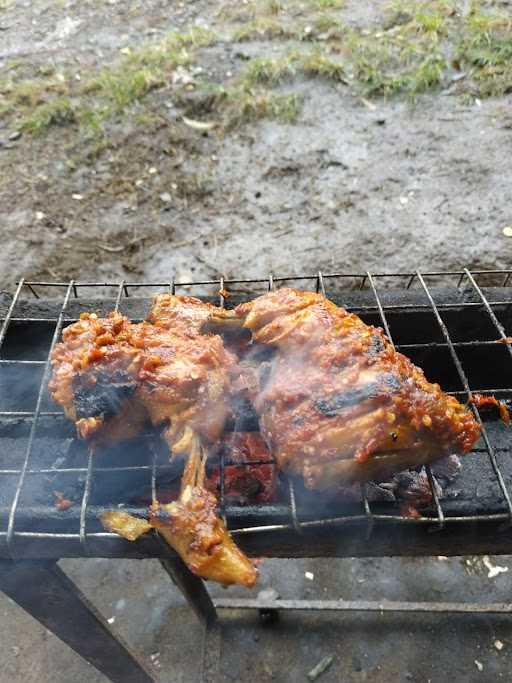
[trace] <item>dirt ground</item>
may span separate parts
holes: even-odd
[[[509,151],[512,139],[511,89],[487,98],[467,85],[471,73],[450,61],[433,87],[420,92],[372,93],[329,65],[329,74],[301,71],[258,92],[244,90],[244,110],[224,92],[221,106],[212,103],[202,82],[206,79],[228,90],[252,60],[280,58],[294,21],[304,35],[329,11],[329,28],[317,40],[329,46],[338,20],[362,37],[380,33],[390,11],[388,2],[309,0],[291,5],[282,28],[278,3],[267,2],[251,39],[231,37],[259,17],[257,3],[145,0],[0,0],[0,275],[0,288],[12,291],[19,276],[38,279],[166,280],[210,277],[347,271],[510,267],[511,240],[502,229],[511,225],[512,173]],[[268,631],[254,618],[231,613],[224,622],[221,681],[299,681],[325,654],[334,654],[334,663],[321,682],[412,681],[422,682],[510,680],[511,621],[486,617],[316,617],[292,615]],[[156,561],[66,560],[61,565],[152,668],[161,683],[198,681],[200,628]],[[274,587],[284,597],[321,597],[506,601],[510,599],[511,571],[491,579],[481,561],[436,558],[418,560],[266,561],[260,587]],[[0,681],[20,683],[106,680],[6,598],[0,595],[2,658]],[[145,53],[128,94],[121,77],[134,55],[164,39],[169,31],[184,31],[214,31],[216,38],[198,46],[185,43],[192,54],[170,72]],[[273,93],[286,98],[298,93],[302,106],[287,123],[272,115]],[[454,4],[460,16],[468,16],[472,5],[512,18],[512,2],[462,2]],[[94,97],[99,93],[112,109],[96,116]],[[395,6],[391,31],[409,20]],[[54,96],[70,98],[44,120]],[[307,49],[310,44],[295,36],[293,49]],[[511,558],[494,558],[497,564],[508,566]],[[432,40],[446,40],[439,28]]]
[[[76,125],[52,126],[39,137],[19,128],[16,115],[0,118],[0,234],[4,247],[0,255],[0,285],[9,288],[18,277],[132,279],[232,276],[343,270],[478,267],[489,268],[509,266],[510,239],[501,232],[510,222],[511,169],[506,151],[512,137],[510,96],[485,100],[461,96],[449,86],[418,97],[366,98],[345,83],[300,76],[278,88],[302,93],[303,106],[295,123],[285,124],[264,118],[226,131],[190,129],[181,118],[191,107],[167,84],[136,105],[138,122],[125,112],[108,121],[105,151],[98,153]],[[218,3],[119,2],[38,0],[30,3],[4,1],[0,16],[0,77],[32,84],[42,72],[82,81],[120,59],[135,46],[156,41],[168,31],[200,26],[220,32],[221,39],[200,50],[181,78],[186,81],[185,101],[194,100],[195,81],[205,75],[227,83],[253,57],[270,57],[283,49],[279,40],[231,41],[221,37],[226,30],[220,10],[237,6]],[[348,2],[335,14],[345,21],[372,27],[387,3]],[[199,111],[193,118],[209,122],[216,115]],[[510,12],[510,4],[500,3],[500,11]]]

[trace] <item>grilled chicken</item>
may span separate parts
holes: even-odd
[[[134,324],[116,312],[103,320],[92,314],[83,314],[78,322],[64,329],[62,342],[56,346],[52,356],[53,374],[49,387],[52,398],[62,405],[68,418],[75,421],[79,435],[88,440],[93,448],[135,436],[147,422],[164,427],[163,435],[173,454],[182,453],[192,459],[186,466],[180,503],[169,509],[163,534],[192,569],[205,578],[214,578],[226,584],[232,583],[253,584],[256,576],[253,566],[237,549],[215,512],[214,497],[205,488],[202,475],[198,475],[193,486],[191,471],[198,471],[198,453],[205,445],[215,442],[220,436],[229,413],[230,374],[236,358],[226,349],[220,336],[202,332],[201,328],[215,308],[194,298],[162,294],[156,297],[147,322]],[[208,554],[208,563],[190,559],[196,550]],[[205,535],[212,540],[210,545],[204,541]]]
[[[182,479],[181,492],[178,500],[167,504],[153,502],[148,522],[136,518],[124,512],[107,512],[102,515],[102,521],[105,527],[130,540],[134,540],[151,529],[156,528],[169,544],[174,548],[192,571],[201,577],[219,582],[224,585],[235,583],[250,587],[254,585],[257,575],[255,568],[233,541],[223,522],[216,514],[216,500],[214,495],[205,489],[205,467],[206,455],[202,451],[198,438],[190,434],[193,442]]]
[[[174,453],[181,450],[179,443],[186,426],[190,426],[207,441],[215,441],[220,435],[229,412],[230,371],[235,361],[234,356],[227,351],[219,335],[201,333],[201,327],[215,308],[191,297],[180,297],[162,294],[156,297],[147,322],[134,324],[118,313],[113,313],[107,318],[100,319],[94,314],[82,314],[80,321],[66,328],[63,333],[63,342],[57,345],[52,355],[53,373],[49,388],[53,398],[62,405],[68,418],[76,422],[79,433],[94,445],[114,442],[137,434],[148,419],[155,425],[168,425],[164,435]]]
[[[361,319],[334,304],[321,295],[286,288],[266,294],[231,311],[217,311],[217,321],[224,319],[230,327],[237,319],[251,332],[253,343],[275,348],[274,357],[260,368],[257,391],[253,391],[253,400],[260,417],[260,429],[281,469],[303,476],[306,487],[323,489],[356,481],[367,481],[399,470],[424,464],[450,453],[467,453],[479,437],[479,426],[471,412],[441,390],[438,384],[429,383],[420,369],[393,348],[381,329],[366,325]]]

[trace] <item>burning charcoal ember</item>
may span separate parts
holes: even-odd
[[[236,465],[226,465],[224,470],[225,478],[225,494],[226,500],[233,504],[241,505],[271,502],[275,498],[276,480],[276,468],[274,464],[249,464],[271,462],[271,456],[265,443],[258,432],[236,432],[225,436],[222,440],[213,450],[210,456],[211,461],[220,460],[222,453],[226,462],[236,463]],[[206,486],[209,490],[218,495],[220,491],[220,465],[216,465],[208,477]],[[241,466],[246,464],[250,466]]]
[[[416,519],[422,516],[421,515],[417,508],[413,505],[409,503],[405,503],[400,506],[400,512],[401,516]]]
[[[413,504],[418,507],[425,507],[432,504],[433,497],[428,478],[425,468],[422,467],[420,471],[409,470],[409,471],[397,473],[394,477],[396,484],[396,494],[397,498]],[[433,478],[435,489],[438,498],[442,497],[443,493],[442,489],[434,476]]]
[[[57,509],[63,511],[68,509],[74,505],[73,501],[70,500],[65,497],[63,492],[57,491],[53,491],[53,495],[55,498],[55,502],[54,504]]]

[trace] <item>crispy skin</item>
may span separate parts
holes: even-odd
[[[230,411],[230,371],[236,359],[225,347],[219,335],[202,333],[202,327],[216,308],[191,297],[162,294],[156,297],[149,316],[149,322],[136,327],[132,336],[132,344],[145,350],[146,360],[139,374],[139,395],[147,409],[153,424],[169,423],[165,436],[170,445],[180,449],[179,442],[186,426],[190,427],[205,440],[211,442],[219,438]]]
[[[147,323],[134,324],[118,313],[112,313],[108,318],[100,319],[94,314],[82,314],[80,321],[64,329],[62,342],[56,346],[52,356],[53,374],[49,387],[52,398],[62,405],[68,418],[76,422],[79,433],[94,445],[114,442],[131,437],[139,432],[148,418],[155,425],[167,425],[165,437],[170,446],[178,446],[186,426],[190,426],[207,441],[215,441],[220,435],[229,412],[230,371],[236,359],[225,348],[219,335],[201,333],[201,327],[210,314],[213,307],[191,297],[181,297],[163,294],[156,297]]]
[[[236,358],[225,349],[221,336],[201,332],[214,307],[190,297],[160,295],[155,298],[148,322],[133,324],[116,312],[100,320],[95,315],[83,314],[80,320],[66,329],[52,356],[53,374],[49,389],[54,399],[62,405],[68,418],[76,422],[79,434],[94,446],[113,443],[136,435],[148,420],[154,425],[165,425],[164,437],[174,454],[180,453],[188,455],[179,501],[161,506],[154,500],[149,524],[115,512],[106,514],[103,519],[105,526],[131,540],[155,526],[197,575],[227,584],[238,583],[251,587],[256,579],[256,571],[250,562],[236,546],[222,521],[216,516],[216,499],[204,486],[204,462],[201,458],[202,445],[219,439],[229,412],[230,374]]]
[[[167,505],[154,504],[149,521],[178,553],[193,572],[204,578],[213,580],[225,585],[236,584],[252,587],[256,583],[257,572],[250,560],[241,552],[233,541],[223,522],[216,514],[216,498],[205,489],[205,464],[206,456],[201,456],[197,444],[194,445],[183,476],[180,496],[178,500]]]
[[[76,423],[78,434],[89,441],[93,447],[111,444],[134,436],[141,431],[147,419],[146,410],[137,397],[137,378],[142,362],[142,354],[129,342],[133,326],[128,319],[117,313],[112,313],[108,318],[100,319],[94,314],[83,313],[79,321],[67,327],[63,333],[63,341],[56,346],[52,355],[53,374],[49,384],[50,393],[55,401],[63,407],[67,417]]]
[[[255,404],[260,417],[261,430],[281,468],[303,476],[309,488],[327,488],[336,484],[367,480],[389,472],[426,463],[452,452],[462,454],[468,452],[479,437],[479,426],[470,410],[426,380],[424,373],[403,355],[395,351],[381,329],[366,325],[361,319],[334,304],[321,295],[286,288],[266,294],[219,316],[238,317],[251,332],[255,343],[273,346],[277,351],[268,369],[260,378]]]

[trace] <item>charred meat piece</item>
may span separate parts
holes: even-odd
[[[188,457],[179,500],[166,506],[153,501],[150,525],[158,527],[164,537],[197,574],[224,583],[254,584],[256,576],[253,566],[235,545],[223,523],[217,516],[215,497],[204,487],[204,462],[201,455],[204,445],[219,439],[230,412],[230,372],[236,358],[225,348],[220,336],[201,330],[215,308],[194,298],[162,294],[155,298],[148,321],[135,325],[116,312],[103,319],[84,313],[79,321],[65,329],[62,342],[56,346],[52,356],[53,374],[49,388],[54,399],[63,406],[67,417],[76,422],[79,434],[94,446],[111,443],[135,436],[147,422],[165,427],[163,435],[173,454],[182,454]],[[149,527],[143,523],[119,518],[116,512],[104,518],[106,526],[131,539]]]
[[[102,515],[102,521],[105,527],[130,540],[134,540],[154,527],[176,551],[192,571],[203,578],[216,581],[224,585],[237,584],[252,587],[257,579],[257,572],[254,566],[235,544],[221,519],[216,515],[216,498],[205,489],[205,456],[201,454],[197,440],[193,446],[183,475],[180,495],[177,501],[165,505],[155,501],[151,507],[149,522],[132,516],[124,512],[107,512]]]
[[[214,307],[191,297],[180,297],[163,294],[156,297],[147,323],[134,324],[116,312],[101,320],[95,314],[82,314],[80,321],[64,329],[62,342],[56,346],[52,356],[53,374],[49,387],[52,398],[62,405],[68,418],[76,422],[80,435],[93,443],[111,443],[136,435],[148,419],[155,425],[167,425],[165,437],[171,447],[185,448],[186,444],[178,445],[186,427],[192,427],[205,441],[214,441],[220,436],[229,413],[230,371],[235,362],[234,356],[227,351],[219,335],[201,333],[201,327]]]
[[[133,326],[128,319],[115,312],[107,318],[100,319],[94,314],[83,313],[77,322],[64,329],[62,342],[56,345],[52,355],[53,374],[48,386],[53,399],[63,407],[67,417],[75,423],[80,436],[89,440],[92,446],[107,445],[136,436],[142,429],[147,420],[147,411],[137,396],[138,376],[142,360],[139,350],[131,345],[130,336]]]
[[[216,515],[216,497],[205,489],[205,456],[200,456],[197,448],[188,459],[182,482],[182,488],[178,501],[165,505],[153,504],[149,523],[157,529],[182,558],[193,572],[202,577],[216,581],[224,585],[237,584],[251,587],[256,583],[257,572],[254,566],[235,544],[221,519]]]
[[[385,477],[394,472],[424,464],[450,453],[462,454],[469,451],[479,437],[479,426],[471,412],[426,379],[422,371],[403,355],[395,351],[381,329],[366,325],[361,319],[330,302],[322,295],[285,288],[262,296],[231,311],[217,313],[219,318],[227,318],[231,327],[236,316],[251,333],[255,344],[272,346],[276,351],[254,398],[262,433],[281,468],[303,476],[308,488],[329,488],[336,485]]]

